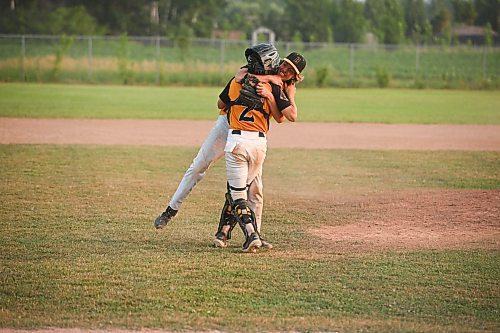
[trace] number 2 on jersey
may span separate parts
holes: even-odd
[[[252,122],[252,123],[255,122],[254,116],[252,115],[248,117],[247,114],[253,110],[249,107],[246,107],[243,111],[239,117],[239,121]]]

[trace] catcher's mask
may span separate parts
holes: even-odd
[[[279,67],[281,60],[278,52],[276,48],[271,44],[261,43],[246,49],[245,52],[245,56],[247,60],[249,72],[253,74],[262,75],[273,74],[273,75],[278,73]]]

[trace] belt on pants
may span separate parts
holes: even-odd
[[[232,130],[231,134],[232,132],[232,134],[241,135],[242,133],[242,131],[240,130]],[[259,137],[263,137],[264,139],[265,135],[263,132],[258,132],[258,134]],[[253,133],[257,133],[257,132],[253,132]],[[244,131],[247,132],[249,131]]]

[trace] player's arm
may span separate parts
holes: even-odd
[[[294,83],[287,85],[285,85],[285,92],[290,102],[290,106],[283,110],[282,111],[283,114],[288,120],[293,122],[297,120],[298,114],[298,109],[295,102],[296,87]]]
[[[292,102],[290,99],[280,87],[276,85],[271,84],[273,95],[276,101],[276,105],[282,116],[291,122],[295,122],[297,119],[297,109],[294,102],[295,100],[295,90],[289,90],[292,95]]]
[[[297,120],[297,116],[296,107],[292,105],[290,105],[290,106],[281,111],[281,112],[284,117],[285,118],[291,122],[295,122]]]
[[[232,82],[234,78],[230,79],[223,91],[219,94],[219,97],[217,103],[217,107],[220,109],[225,109],[226,105],[228,105],[230,102],[229,91],[231,83]]]
[[[235,81],[238,83],[242,83],[244,79],[244,78],[248,73],[248,69],[249,68],[243,67],[236,73],[235,77]]]
[[[218,109],[225,109],[226,105],[223,101],[219,98],[217,102],[217,105]]]
[[[258,78],[260,82],[266,82],[273,83],[277,85],[282,86],[283,83],[281,77],[278,75],[259,75],[251,74],[254,75]],[[236,73],[235,77],[235,81],[238,83],[242,83],[245,77],[249,72],[248,73],[248,69],[249,68],[243,67]]]
[[[283,82],[280,76],[278,75],[256,75],[256,77],[260,80],[258,81],[272,83],[281,87],[283,86]]]
[[[285,118],[278,108],[274,94],[270,90],[265,88],[264,84],[261,82],[259,82],[256,87],[257,93],[261,96],[262,96],[267,100],[271,110],[270,110],[272,115],[276,122],[281,123],[283,122]]]

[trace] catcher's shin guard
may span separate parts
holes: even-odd
[[[235,219],[238,223],[243,231],[246,238],[248,238],[250,235],[247,229],[247,224],[251,224],[255,233],[257,230],[257,226],[254,212],[250,209],[245,199],[239,199],[234,201],[232,206]]]
[[[237,223],[237,222],[233,214],[231,193],[230,195],[229,190],[225,195],[225,202],[221,213],[220,220],[218,228],[216,235],[222,232],[226,235],[227,240],[231,239],[231,233]],[[230,226],[228,227],[225,226]]]

